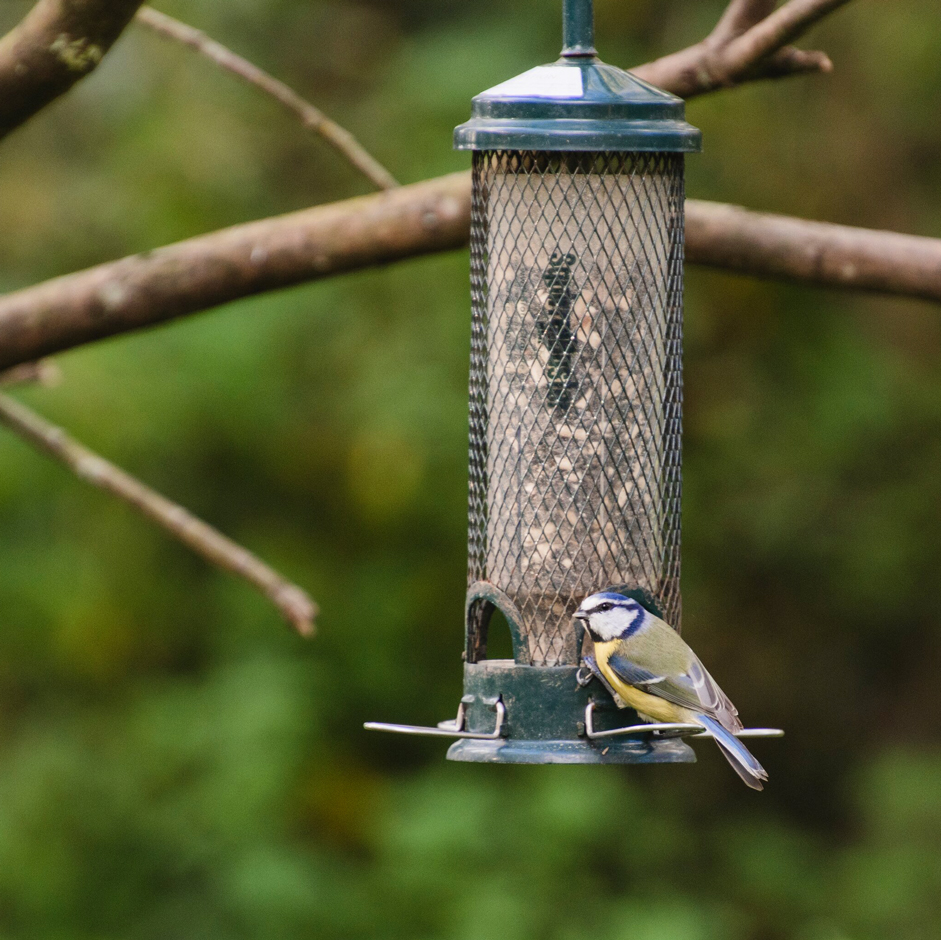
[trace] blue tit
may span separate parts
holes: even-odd
[[[762,790],[767,773],[734,733],[743,728],[736,709],[715,682],[690,648],[671,627],[632,599],[616,593],[605,592],[591,595],[583,601],[573,616],[584,624],[593,641],[597,668],[625,703],[646,719],[658,722],[699,724],[711,733],[725,757],[745,783],[756,790]]]

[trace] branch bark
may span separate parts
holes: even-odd
[[[61,375],[57,365],[52,360],[41,360],[33,362],[27,362],[4,371],[0,371],[0,389],[26,384],[38,384],[49,388],[60,383]]]
[[[48,281],[0,298],[0,370],[97,339],[145,327],[258,293],[350,271],[466,246],[469,237],[470,182],[468,173],[458,173],[389,191],[234,227]],[[745,274],[827,286],[894,294],[941,302],[941,240],[804,220],[703,201],[687,200],[687,260]]]
[[[10,396],[0,393],[0,422],[37,449],[51,457],[88,483],[120,499],[213,565],[242,578],[264,594],[276,607],[282,616],[304,636],[313,635],[317,606],[301,588],[285,579],[256,556],[189,512],[90,450]]]
[[[723,45],[745,32],[766,17],[773,13],[777,5],[777,0],[731,0],[708,38],[714,45]]]
[[[190,47],[220,67],[264,92],[299,119],[304,127],[319,134],[350,163],[367,177],[379,189],[389,189],[399,185],[392,174],[369,153],[353,135],[299,95],[288,86],[195,28],[166,15],[150,7],[144,6],[137,13],[135,21],[164,37]]]
[[[140,328],[260,292],[412,256],[456,248],[468,243],[470,196],[469,174],[461,173],[394,190],[241,225],[52,280],[0,298],[0,370],[40,357],[39,348],[59,351],[97,339]]]
[[[17,26],[0,40],[0,137],[4,136],[65,92],[96,67],[141,6],[141,0],[40,0]]]
[[[824,52],[800,50],[788,45],[824,17],[850,0],[791,0],[775,10],[773,0],[732,0],[713,32],[700,43],[636,68],[632,72],[647,81],[687,98],[748,81],[766,78],[775,78],[808,71],[830,72],[833,64]]]
[[[941,239],[840,225],[754,211],[732,205],[694,200],[687,200],[686,241],[687,258],[695,263],[757,277],[779,279],[828,287],[874,292],[941,302]]]

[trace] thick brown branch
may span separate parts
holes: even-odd
[[[312,635],[318,607],[302,589],[289,582],[250,552],[193,515],[68,436],[62,429],[51,424],[18,401],[0,393],[0,422],[38,449],[58,461],[86,482],[124,501],[210,563],[242,578],[263,593],[278,609],[282,616],[304,636]]]
[[[731,205],[693,200],[687,200],[686,243],[687,258],[696,263],[760,277],[780,279],[824,286],[899,295],[941,302],[941,239],[859,228],[757,212]]]
[[[69,275],[0,298],[0,370],[97,339],[148,326],[263,291],[467,245],[469,235],[470,183],[468,173],[459,173],[377,194],[238,226]],[[941,240],[809,221],[761,213],[716,203],[687,201],[687,260],[762,277],[780,278],[826,286],[867,290],[941,301]]]
[[[217,65],[266,93],[299,119],[306,128],[319,134],[380,189],[393,188],[398,185],[394,177],[350,133],[296,93],[288,86],[211,38],[201,31],[144,5],[137,13],[136,21],[162,36],[191,47]]]
[[[0,137],[4,136],[63,93],[95,68],[133,17],[142,0],[40,0],[20,24],[0,40]]]
[[[468,241],[470,194],[468,174],[461,173],[385,192],[234,227],[69,275],[0,298],[0,369],[41,357],[37,350],[60,350],[118,333],[129,331],[256,293],[411,256],[460,247]]]
[[[714,31],[702,42],[631,70],[640,77],[686,98],[754,79],[777,77],[808,71],[830,71],[833,65],[825,53],[798,50],[788,45],[822,18],[850,0],[791,0],[772,12],[773,5],[759,0],[733,0]]]

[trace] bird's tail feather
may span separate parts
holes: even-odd
[[[740,777],[748,786],[756,790],[762,790],[764,781],[768,780],[768,774],[743,743],[713,718],[703,715],[698,715],[696,720],[711,733],[723,754]]]

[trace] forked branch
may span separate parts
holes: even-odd
[[[317,606],[301,588],[286,580],[253,554],[189,512],[90,450],[10,396],[0,393],[0,422],[34,447],[50,456],[86,482],[120,499],[213,565],[240,577],[262,592],[276,607],[284,618],[303,636],[313,635]],[[9,385],[12,377],[8,371],[5,375]],[[19,377],[20,382],[29,378],[25,374]]]
[[[645,80],[687,98],[751,80],[780,77],[809,71],[830,72],[833,64],[824,52],[799,50],[790,45],[814,24],[850,0],[791,0],[775,10],[774,0],[732,0],[713,32],[700,43],[631,70]]]

